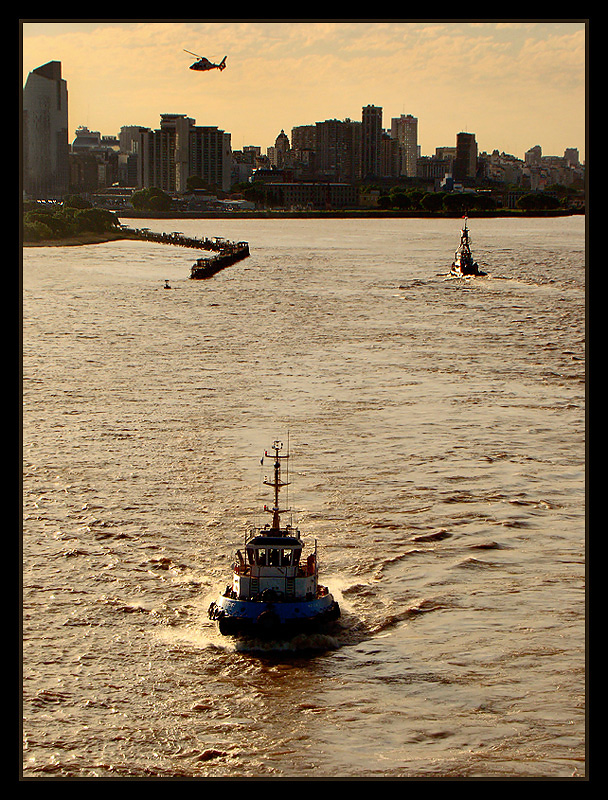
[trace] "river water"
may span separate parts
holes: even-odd
[[[446,272],[459,239],[460,220],[125,220],[132,226],[249,241],[252,256],[204,282],[188,279],[197,251],[134,240],[68,248],[25,248],[23,256],[23,777],[28,778],[366,778],[580,778],[585,776],[585,228],[583,217],[552,219],[472,219],[469,224],[474,255],[489,277],[450,279]],[[205,615],[210,601],[228,583],[233,554],[268,500],[259,459],[274,438],[290,446],[289,503],[306,544],[318,542],[322,579],[339,600],[343,613],[336,630],[283,642],[237,642],[219,635]]]

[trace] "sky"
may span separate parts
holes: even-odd
[[[585,158],[586,106],[586,26],[584,20],[409,20],[301,20],[270,21],[228,19],[224,20],[73,20],[21,20],[22,74],[24,86],[29,72],[51,60],[60,61],[68,92],[70,142],[81,124],[104,135],[116,135],[125,124],[159,129],[161,113],[180,113],[195,119],[197,125],[213,125],[231,134],[233,151],[248,145],[260,146],[264,154],[283,128],[291,140],[291,128],[330,119],[361,120],[361,108],[369,104],[383,107],[383,127],[390,129],[391,118],[411,114],[418,119],[418,137],[422,155],[433,155],[436,147],[455,146],[458,131],[474,132],[480,152],[502,151],[523,159],[525,151],[539,144],[544,155],[563,155],[565,148],[578,148],[581,161]],[[225,71],[195,72],[188,68],[194,60],[185,49],[217,63],[227,55]]]

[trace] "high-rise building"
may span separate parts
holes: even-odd
[[[371,105],[362,108],[361,163],[362,163],[361,174],[362,179],[379,176],[381,171],[381,151],[382,129],[382,108]]]
[[[463,132],[457,133],[456,146],[456,155],[453,167],[453,174],[454,180],[458,181],[475,180],[477,169],[477,145],[474,134]]]
[[[531,166],[540,166],[542,157],[542,149],[540,145],[536,145],[525,152],[524,158],[525,164]]]
[[[409,114],[407,116],[402,114],[400,117],[391,119],[391,137],[399,142],[401,149],[401,158],[400,175],[410,177],[416,177],[416,169],[418,154],[418,119]]]
[[[292,128],[291,133],[291,139],[292,149],[299,151],[304,150],[315,151],[316,147],[316,125],[304,125],[302,126],[297,126]]]
[[[315,137],[316,168],[319,176],[338,182],[354,182],[360,178],[361,153],[361,123],[349,119],[341,120],[333,119],[315,123],[316,132]]]
[[[224,191],[229,191],[231,170],[231,136],[213,126],[196,126],[194,120],[182,114],[162,114],[161,119],[161,126],[159,130],[146,130],[141,133],[138,184],[144,187],[156,187],[170,193],[186,191],[188,178],[196,176]]]
[[[383,132],[381,140],[381,160],[380,175],[385,178],[397,178],[402,174],[401,169],[401,147],[397,139],[393,138],[388,132]]]
[[[23,92],[22,146],[23,150],[23,190],[30,196],[38,199],[60,197],[68,191],[69,182],[68,105],[67,82],[62,78],[61,61],[51,61],[29,73]]]
[[[138,153],[140,145],[141,133],[150,129],[141,126],[122,126],[120,130],[119,137],[120,152],[125,153]]]

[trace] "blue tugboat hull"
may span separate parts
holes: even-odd
[[[310,630],[315,630],[330,622],[339,618],[340,614],[339,606],[330,593],[325,596],[308,601],[274,602],[232,599],[223,596],[209,606],[209,617],[217,621],[222,634],[248,633],[254,635],[285,635]]]

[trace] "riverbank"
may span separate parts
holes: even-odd
[[[177,212],[135,212],[131,210],[122,210],[114,213],[120,218],[180,220],[179,219],[315,219],[323,218],[358,219],[381,219],[394,218],[415,219],[442,218],[453,219],[462,217],[461,213],[442,212],[367,210],[333,211],[283,211],[263,210],[257,211]],[[180,243],[166,234],[146,235],[142,232],[127,228],[100,233],[88,232],[66,238],[22,242],[24,247],[57,247],[87,245],[129,239],[147,239],[164,237],[165,243],[176,244]],[[517,218],[560,217],[580,215],[584,216],[584,210],[545,210],[527,211],[508,209],[487,211],[472,211],[468,213],[469,218]]]
[[[179,211],[160,212],[156,211],[136,211],[132,209],[123,209],[114,211],[119,218],[159,219],[301,219],[338,218],[342,219],[431,218],[462,218],[462,211],[414,211],[375,209],[326,210],[276,210],[266,209],[262,210],[206,211],[189,212]],[[508,217],[512,218],[553,217],[584,215],[584,209],[546,209],[530,210],[508,209],[493,209],[491,210],[471,210],[467,212],[468,218],[489,218]]]
[[[89,232],[66,238],[56,239],[48,239],[36,241],[22,241],[23,247],[41,247],[76,246],[102,243],[126,239],[133,238],[122,231],[115,232],[93,233]]]

